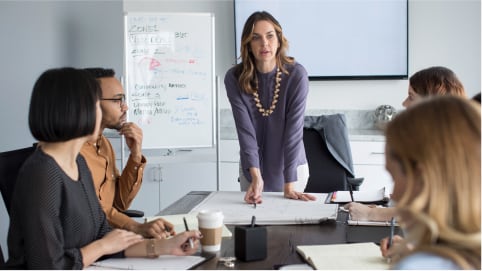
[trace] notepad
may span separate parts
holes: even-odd
[[[207,260],[205,257],[199,256],[180,256],[166,255],[162,255],[156,258],[115,258],[98,261],[93,264],[87,268],[91,270],[100,269],[112,269],[135,270],[139,269],[144,270],[185,270],[190,269]]]
[[[353,191],[353,199],[355,202],[366,203],[387,203],[389,200],[385,187],[377,190]],[[327,198],[325,202],[330,203],[336,203],[341,204],[351,202],[351,198],[350,191],[336,191],[328,194]]]
[[[387,269],[390,267],[382,256],[379,247],[373,243],[356,243],[354,244],[315,245],[303,246],[297,246],[297,252],[310,264],[316,269],[326,269],[331,270],[350,269],[354,270],[357,269]]]
[[[176,233],[184,232],[185,230],[183,219],[185,216],[189,229],[198,229],[198,226],[197,213],[190,213],[188,214],[181,214],[173,215],[157,216],[149,217],[148,216],[147,221],[151,221],[160,218],[162,218],[174,225],[174,229]],[[224,225],[223,226],[222,233],[222,237],[232,237],[232,234],[230,230]]]

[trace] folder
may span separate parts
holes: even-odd
[[[389,200],[389,196],[387,195],[385,187],[377,190],[353,191],[353,200],[356,202],[370,204],[386,204]],[[328,203],[345,204],[351,202],[351,198],[350,191],[337,191],[329,193],[324,203]]]

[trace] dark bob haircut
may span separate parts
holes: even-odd
[[[88,72],[80,69],[70,68],[60,68],[45,71],[37,80],[33,88],[30,102],[29,115],[29,127],[32,134],[35,139],[46,142],[61,142],[89,135],[94,132],[96,123],[96,103],[100,98],[101,92],[100,87],[96,79]]]

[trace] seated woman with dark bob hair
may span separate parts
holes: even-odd
[[[31,97],[29,113],[29,127],[33,137],[39,141],[39,147],[25,162],[20,170],[11,203],[10,224],[8,236],[9,257],[6,267],[20,269],[83,269],[102,257],[155,257],[162,254],[189,255],[196,252],[201,234],[197,231],[184,232],[169,239],[145,239],[140,235],[127,231],[118,229],[112,230],[107,221],[95,193],[91,174],[84,159],[79,153],[84,143],[98,134],[102,115],[99,102],[100,96],[100,87],[95,79],[87,71],[71,68],[46,70],[35,83]],[[194,239],[194,247],[189,246],[189,238]]]

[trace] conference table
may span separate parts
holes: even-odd
[[[227,238],[223,238],[220,251],[208,260],[197,266],[193,269],[202,270],[225,269],[242,270],[246,269],[269,270],[276,269],[281,266],[306,263],[303,259],[296,251],[296,246],[303,245],[338,244],[364,242],[373,242],[377,243],[383,238],[389,235],[390,227],[378,226],[353,226],[345,224],[348,217],[347,213],[343,211],[339,211],[336,221],[332,220],[326,221],[319,224],[287,225],[271,225],[267,226],[267,258],[259,261],[244,262],[240,260],[234,260],[234,266],[227,267],[224,263],[223,259],[235,256],[234,245],[234,225],[226,225],[229,230],[233,233],[233,237]],[[180,199],[161,211],[158,215],[170,215],[187,213],[206,198],[212,192],[204,191],[191,191]],[[400,230],[396,227],[396,233],[400,235]]]

